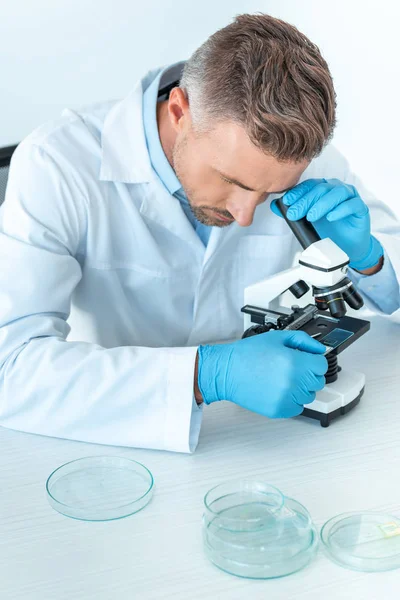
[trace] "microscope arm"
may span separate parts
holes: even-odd
[[[299,265],[278,273],[272,276],[246,288],[244,292],[244,298],[245,304],[260,306],[268,306],[272,301],[276,299],[290,287],[304,277],[304,268]]]

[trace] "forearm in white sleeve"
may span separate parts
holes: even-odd
[[[393,315],[400,307],[399,283],[388,255],[384,253],[382,269],[375,274],[370,276],[363,275],[351,269],[349,271],[349,275],[364,299],[366,307],[376,312],[380,312],[386,315]]]
[[[369,207],[372,233],[381,244],[384,250],[384,262],[382,270],[374,275],[368,276],[361,276],[352,270],[348,273],[359,288],[365,300],[366,307],[371,309],[375,312],[388,315],[395,321],[400,322],[400,229],[400,224],[396,217],[389,207],[377,199],[366,189],[361,180],[349,170],[344,178],[345,182],[355,186],[360,196]]]
[[[10,173],[6,200],[0,214],[0,425],[21,431],[97,443],[190,452],[196,447],[200,428],[202,411],[193,401],[194,368],[197,348],[152,348],[127,346],[107,349],[95,344],[65,341],[70,329],[67,322],[72,294],[82,275],[80,265],[73,254],[78,245],[84,218],[66,179],[62,179],[55,164],[38,149],[24,148],[17,150]],[[53,193],[54,203],[47,203]]]

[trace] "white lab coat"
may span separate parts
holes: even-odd
[[[66,111],[59,120],[43,125],[20,144],[12,160],[6,200],[0,212],[0,425],[22,431],[99,443],[192,452],[197,443],[203,411],[193,401],[194,363],[198,344],[240,338],[242,330],[243,289],[247,285],[290,266],[298,245],[284,221],[271,213],[268,202],[258,207],[251,227],[214,228],[205,249],[185,215],[178,200],[171,196],[156,176],[149,161],[142,123],[142,93],[159,71],[155,70],[145,77],[123,101],[100,104],[78,111]],[[372,199],[350,175],[346,162],[332,146],[327,148],[319,159],[314,160],[302,177],[335,177],[355,184],[370,206],[375,236],[382,242],[396,272],[400,273],[400,229],[387,207]],[[400,320],[399,310],[393,317]]]

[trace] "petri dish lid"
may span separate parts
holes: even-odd
[[[347,513],[341,514],[327,521],[321,529],[320,536],[323,544],[330,558],[340,565],[354,570],[372,572],[392,570],[400,567],[400,518],[391,515],[371,512]]]
[[[48,500],[53,509],[64,515],[73,518],[88,521],[102,521],[118,519],[134,514],[146,506],[151,499],[153,493],[154,483],[152,474],[145,466],[138,462],[130,459],[114,456],[94,456],[83,458],[69,462],[61,466],[51,473],[46,483],[46,488]]]

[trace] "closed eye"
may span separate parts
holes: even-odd
[[[235,185],[239,187],[248,191],[254,192],[255,190],[235,180],[230,180],[220,173],[219,174],[222,180],[230,185]],[[263,192],[268,196],[275,194],[283,194],[290,190],[292,188],[287,188],[287,189],[279,191]]]

